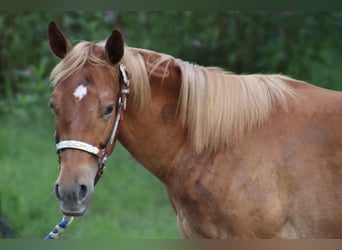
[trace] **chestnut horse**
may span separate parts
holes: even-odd
[[[175,212],[180,233],[183,238],[342,238],[342,92],[324,89],[281,75],[265,75],[261,74],[237,75],[218,68],[195,65],[165,54],[125,46],[120,31],[114,30],[107,40],[97,44],[84,41],[73,46],[54,21],[48,27],[49,46],[56,56],[62,59],[51,73],[51,82],[54,87],[50,102],[55,114],[56,143],[60,161],[60,172],[54,189],[64,215],[81,216],[86,211],[93,194],[95,181],[101,174],[106,159],[113,149],[116,139],[147,169],[164,184]]]

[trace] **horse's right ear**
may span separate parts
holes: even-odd
[[[50,47],[54,54],[61,59],[64,58],[67,53],[72,49],[72,45],[70,41],[68,40],[60,29],[57,25],[55,21],[51,21],[48,26],[48,38]]]

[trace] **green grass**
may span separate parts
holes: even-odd
[[[53,131],[53,122],[51,113],[45,107],[38,110],[27,119],[14,118],[8,115],[1,117],[0,134],[0,161],[1,165],[0,188],[1,213],[14,228],[20,238],[31,239],[37,239],[42,238],[49,233],[62,217],[59,207],[53,193],[54,183],[58,175],[56,154],[54,150]],[[166,192],[161,182],[135,161],[119,143],[115,152],[109,159],[105,173],[96,187],[94,197],[86,215],[81,218],[77,218],[74,222],[60,238],[66,239],[99,239],[120,238],[125,239],[158,238],[179,238],[175,215],[167,198]]]

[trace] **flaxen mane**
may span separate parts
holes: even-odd
[[[164,54],[160,54],[160,58],[154,62],[154,69],[163,63],[168,63],[172,60],[181,68],[182,81],[179,99],[179,118],[185,128],[189,131],[188,135],[196,152],[200,153],[205,149],[213,152],[223,145],[235,142],[254,127],[262,125],[268,118],[275,103],[279,104],[282,108],[287,109],[287,101],[289,96],[294,96],[294,91],[284,82],[290,78],[279,75],[235,75],[218,68],[198,66]],[[150,51],[125,46],[125,52],[122,61],[131,73],[131,97],[135,109],[141,108],[151,100],[147,68],[141,53]],[[53,70],[51,74],[51,81],[53,86],[80,70],[86,62],[95,65],[103,65],[113,69],[107,61],[98,57],[93,50],[94,44],[87,42],[80,42],[67,55]],[[103,47],[103,43],[97,44]]]

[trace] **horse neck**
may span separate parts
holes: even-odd
[[[120,128],[119,139],[121,143],[132,155],[136,159],[154,175],[164,182],[166,182],[166,177],[172,170],[172,163],[175,156],[179,150],[185,139],[184,132],[181,125],[176,116],[178,105],[178,99],[180,84],[180,72],[173,63],[168,68],[168,74],[162,76],[159,71],[150,75],[151,99],[151,103],[148,104],[139,112],[128,99],[127,109],[125,112],[125,116]]]

